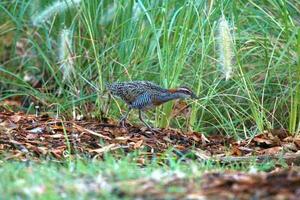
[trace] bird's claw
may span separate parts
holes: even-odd
[[[125,124],[125,120],[121,119],[119,122],[119,126],[122,128],[127,128]]]

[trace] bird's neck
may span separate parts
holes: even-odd
[[[162,94],[159,98],[159,101],[164,102],[162,103],[168,102],[168,101],[182,98],[180,94],[176,93],[172,93],[171,92],[167,93],[163,95]]]

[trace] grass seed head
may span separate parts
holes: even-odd
[[[46,21],[52,16],[57,13],[60,13],[66,10],[67,8],[72,7],[77,5],[82,1],[80,0],[65,0],[61,1],[59,0],[57,1],[42,11],[33,16],[31,21],[32,21],[33,26],[38,26],[45,22]]]
[[[232,75],[233,71],[233,60],[234,56],[233,45],[233,38],[231,32],[230,26],[224,16],[221,16],[223,17],[219,20],[217,36],[218,54],[218,62],[221,68],[221,70],[224,75],[226,80],[230,79]]]
[[[118,7],[116,3],[112,3],[106,10],[106,11],[100,19],[100,25],[106,25],[111,22],[114,18],[116,14],[117,10]]]
[[[72,32],[68,29],[63,29],[60,34],[59,50],[59,54],[58,57],[60,65],[60,69],[62,70],[63,76],[63,80],[65,80],[69,79],[71,74],[74,73],[74,63],[72,53]]]

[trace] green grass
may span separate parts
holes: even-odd
[[[106,155],[103,162],[95,160],[83,159],[72,163],[66,162],[59,163],[52,161],[42,161],[38,163],[34,162],[1,162],[0,167],[1,176],[0,183],[0,193],[2,198],[7,199],[59,199],[63,197],[66,199],[80,199],[93,198],[116,199],[132,198],[130,191],[136,191],[139,189],[129,184],[125,189],[117,184],[124,183],[140,179],[157,179],[161,176],[172,176],[174,173],[192,180],[199,177],[205,172],[213,171],[236,170],[247,171],[252,170],[263,171],[273,169],[275,164],[271,162],[267,162],[263,164],[248,163],[244,165],[237,164],[233,164],[225,166],[208,161],[204,162],[192,161],[185,162],[169,158],[165,163],[154,159],[145,167],[139,166],[135,161],[138,157],[132,153],[117,160],[110,155]],[[169,188],[166,192],[170,195],[180,192],[182,190]],[[128,192],[125,196],[117,192],[121,188]],[[167,172],[171,175],[166,175]]]

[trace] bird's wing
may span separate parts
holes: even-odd
[[[152,101],[152,97],[148,92],[144,92],[144,93],[136,97],[138,98],[134,99],[136,100],[132,102],[131,107],[135,109],[146,109],[152,106],[153,106]]]
[[[167,90],[154,83],[147,81],[141,81],[141,83],[144,87],[145,88],[149,91],[160,92],[164,92]]]
[[[112,95],[120,97],[123,100],[128,104],[131,104],[135,101],[136,97],[144,93],[145,90],[141,87],[141,85],[136,82],[125,82],[121,83],[115,83],[109,86],[109,88],[108,88],[112,94]]]
[[[164,89],[157,85],[151,82],[147,81],[134,81],[132,82],[115,83],[110,85],[109,84],[108,88],[112,94],[119,97],[125,101],[128,104],[132,105],[136,100],[138,98],[144,94],[147,93],[149,97],[166,91],[166,89]]]

